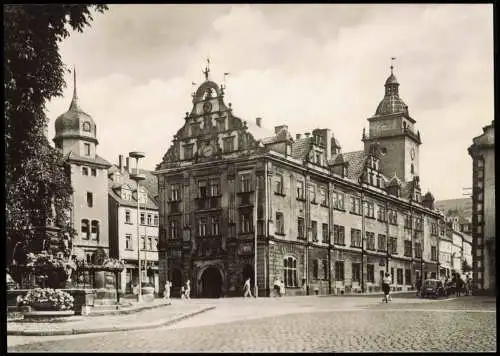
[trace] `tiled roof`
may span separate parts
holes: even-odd
[[[79,155],[71,151],[65,157],[69,160],[76,161],[84,163],[88,163],[92,164],[93,163],[109,167],[112,165],[108,161],[98,155],[96,155],[95,159],[90,158],[82,156]]]
[[[292,155],[294,158],[304,160],[308,155],[312,146],[314,139],[313,137],[307,137],[305,138],[299,139],[294,142],[292,146]]]
[[[133,180],[129,178],[129,173],[125,170],[121,173],[122,179],[123,184],[116,183],[110,178],[108,181],[109,193],[112,197],[122,205],[132,206],[136,206],[137,203],[136,198],[136,191],[135,193],[136,184]],[[147,190],[148,194],[148,201],[146,207],[149,209],[158,209],[158,203],[155,198],[158,194],[157,177],[153,175],[150,171],[138,169],[140,173],[145,175],[146,179],[141,182],[141,186]],[[129,186],[133,191],[133,200],[131,201],[123,200],[118,194],[118,189],[122,186]],[[119,167],[113,166],[107,171],[111,173],[119,171]]]
[[[357,180],[362,173],[367,156],[365,155],[364,151],[360,151],[348,152],[342,154],[344,162],[348,162],[347,176],[348,178]]]

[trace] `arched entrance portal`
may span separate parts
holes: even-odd
[[[248,264],[246,264],[243,269],[242,274],[243,280],[243,284],[249,277],[251,280],[251,285],[253,289],[254,283],[254,270],[252,266]]]
[[[200,297],[205,298],[220,298],[222,290],[222,277],[220,272],[218,268],[213,266],[210,266],[204,270],[201,276],[201,290]]]

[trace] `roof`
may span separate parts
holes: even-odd
[[[129,173],[125,170],[121,173],[122,177],[122,183],[115,183],[112,179],[108,179],[108,188],[109,193],[116,201],[122,205],[131,206],[137,206],[136,193],[136,182],[129,178]],[[141,186],[147,190],[148,196],[148,201],[146,207],[150,209],[158,209],[158,202],[155,198],[158,194],[158,190],[157,177],[153,175],[151,171],[139,169],[140,174],[145,175],[146,179],[141,182]],[[118,194],[118,189],[123,186],[129,186],[133,191],[133,200],[131,201],[123,200]],[[114,165],[108,170],[109,173],[120,172],[119,168]]]
[[[95,164],[104,166],[107,168],[111,166],[111,163],[110,163],[106,160],[98,155],[96,155],[95,159],[90,158],[85,156],[81,156],[71,151],[66,155],[66,159],[73,161],[75,161],[85,163]]]
[[[292,147],[292,156],[297,159],[305,160],[308,156],[314,142],[314,138],[312,137],[307,137],[296,140],[293,144]]]
[[[255,140],[260,140],[264,142],[262,143],[268,143],[273,142],[273,140],[276,136],[276,134],[271,130],[267,128],[262,126],[257,126],[256,122],[250,121],[246,121],[247,125],[248,131],[253,136]]]
[[[362,172],[364,167],[365,163],[367,157],[363,150],[358,151],[342,153],[342,157],[344,161],[349,163],[348,164],[347,177],[351,179],[358,179]]]

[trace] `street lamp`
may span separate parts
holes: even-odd
[[[139,218],[140,212],[140,182],[146,179],[145,174],[140,174],[138,166],[139,160],[140,158],[144,158],[145,154],[141,152],[135,151],[129,152],[129,157],[135,158],[136,162],[136,168],[134,173],[134,171],[130,174],[130,178],[136,182],[137,188],[137,231],[138,263],[138,290],[137,301],[141,303],[142,297],[142,278],[141,274],[142,272],[141,267],[140,244],[140,222]]]

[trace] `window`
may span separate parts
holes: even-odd
[[[385,222],[386,220],[386,211],[384,206],[380,205],[378,205],[378,220]]]
[[[319,279],[319,261],[320,260],[317,259],[313,260],[313,279]]]
[[[225,131],[225,118],[218,118],[217,120],[216,118],[216,123],[218,131]]]
[[[81,222],[81,238],[84,239],[89,239],[89,220],[85,219],[82,219]]]
[[[436,222],[432,222],[431,225],[431,235],[437,236],[438,234],[438,226]]]
[[[293,257],[287,257],[283,259],[284,269],[284,281],[285,287],[296,287],[298,286],[297,281],[297,262],[295,258]]]
[[[300,217],[298,219],[298,238],[305,238],[305,232],[304,219]]]
[[[376,282],[375,281],[374,265],[372,264],[367,264],[367,282],[372,283]]]
[[[146,240],[145,236],[141,236],[141,242],[142,250],[146,250]]]
[[[423,231],[423,219],[420,217],[416,217],[415,220],[415,230],[418,231]]]
[[[226,153],[233,152],[234,150],[234,137],[223,138],[223,151]]]
[[[399,268],[397,270],[397,283],[398,285],[402,285],[403,283],[403,269]]]
[[[154,226],[158,226],[159,224],[159,219],[158,215],[154,215]]]
[[[283,193],[283,177],[281,174],[277,174],[275,180],[275,193],[282,195]]]
[[[319,188],[320,202],[321,205],[324,206],[328,206],[327,200],[327,196],[326,191],[324,188]]]
[[[88,143],[84,143],[84,153],[86,156],[90,156],[90,144]]]
[[[194,136],[198,136],[200,129],[200,124],[198,123],[194,123],[190,125],[191,127],[191,135]]]
[[[394,268],[391,268],[391,284],[394,284],[394,276],[395,276],[394,272]]]
[[[335,277],[337,281],[344,281],[345,276],[344,275],[344,262],[342,261],[336,261],[335,264]]]
[[[145,225],[145,213],[140,213],[140,223],[141,225]]]
[[[198,181],[198,197],[204,199],[202,198],[206,198],[207,194],[207,192],[206,181]]]
[[[198,236],[207,236],[207,218],[205,217],[200,217],[198,221]]]
[[[126,210],[125,213],[125,223],[132,223],[131,220],[131,215],[130,210]]]
[[[412,225],[411,216],[409,214],[405,214],[404,219],[404,227],[407,229],[411,229]]]
[[[210,196],[214,197],[218,197],[220,194],[220,184],[218,179],[211,179],[209,183],[210,187],[209,185]]]
[[[317,165],[321,165],[321,153],[318,153],[317,151],[316,156],[316,163]]]
[[[333,197],[333,204],[335,209],[344,210],[344,193],[338,192],[334,192]]]
[[[328,243],[329,241],[329,228],[328,224],[324,223],[322,225],[322,242],[324,243]]]
[[[318,241],[317,221],[311,221],[312,236],[312,240],[314,241]]]
[[[244,233],[248,233],[253,231],[252,218],[252,214],[250,213],[244,213],[240,215],[240,232]]]
[[[408,257],[412,257],[412,242],[407,240],[405,240],[404,243],[404,256]]]
[[[126,234],[125,237],[125,249],[128,250],[133,250],[132,239],[132,235],[130,234]]]
[[[360,199],[360,198],[355,197],[351,196],[350,198],[351,204],[351,208],[350,212],[356,214],[361,214]]]
[[[153,238],[150,236],[148,236],[148,246],[150,251],[154,250],[153,249]]]
[[[361,247],[361,230],[351,228],[351,247]]]
[[[299,180],[298,180],[296,186],[297,193],[296,198],[299,199],[304,199],[304,182]]]
[[[95,168],[91,168],[91,175],[95,177],[96,175],[97,177],[97,169]]]
[[[372,202],[366,202],[365,206],[366,208],[366,216],[370,218],[374,218],[375,216],[374,207],[374,203]]]
[[[171,186],[171,201],[179,201],[180,199],[180,186],[177,184]]]
[[[387,251],[387,242],[386,235],[382,234],[378,234],[378,250],[381,251]]]
[[[205,116],[204,118],[204,122],[203,123],[204,129],[207,129],[211,127],[212,126],[211,123],[212,125],[211,118],[209,116]]]
[[[391,210],[390,208],[389,213],[389,223],[393,225],[397,225],[397,212],[395,210]]]
[[[184,146],[184,159],[188,160],[193,158],[193,144],[189,144]]]
[[[375,234],[372,232],[366,232],[367,244],[367,249],[370,250],[375,250]]]
[[[398,253],[397,250],[397,237],[390,237],[390,244],[389,249],[390,247],[390,253],[394,255],[396,255]]]
[[[92,220],[91,223],[91,238],[94,240],[99,240],[99,222],[96,220]]]
[[[235,219],[235,210],[236,212],[235,205],[235,198],[234,194],[231,194],[229,199],[228,214],[228,220],[230,224],[234,223]]]
[[[334,243],[340,245],[345,245],[345,230],[344,226],[334,225]]]
[[[405,284],[408,285],[412,285],[411,270],[409,269],[405,269]]]
[[[437,261],[437,247],[435,246],[431,246],[431,260],[433,261]]]
[[[176,239],[179,237],[179,233],[178,222],[179,221],[173,220],[169,222],[169,235],[171,239]],[[204,235],[199,235],[202,236]]]
[[[309,185],[309,194],[310,202],[314,204],[315,202],[316,204],[316,189],[314,185]]]
[[[420,258],[422,257],[421,244],[422,243],[415,243],[415,258]]]
[[[355,282],[360,282],[360,278],[361,272],[360,264],[358,263],[352,263],[352,281]]]
[[[323,279],[324,280],[328,280],[329,275],[328,260],[323,259],[322,261]]]
[[[251,179],[250,174],[243,174],[241,175],[240,176],[240,192],[250,192],[251,190]]]
[[[89,175],[89,171],[88,167],[82,167],[82,175],[87,176]]]
[[[91,126],[89,122],[87,121],[83,123],[83,131],[88,132],[92,131],[91,130]]]
[[[147,214],[147,225],[152,225],[152,216],[151,214]]]
[[[219,218],[217,217],[211,217],[211,232],[212,236],[218,236],[220,235],[220,231]]]
[[[276,212],[276,234],[284,235],[284,218],[283,213],[279,212]]]
[[[87,205],[89,207],[93,207],[93,193],[89,192],[88,191],[86,195]]]

